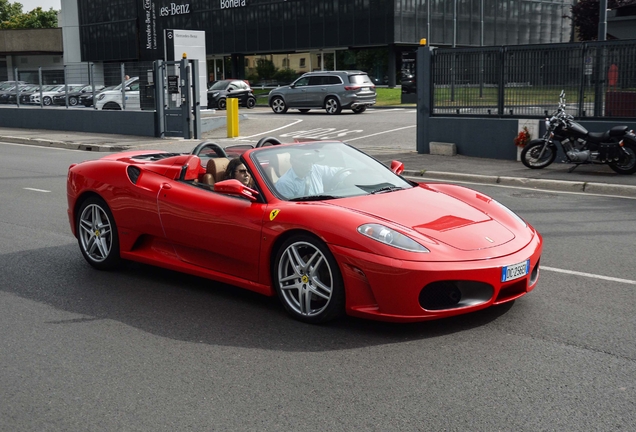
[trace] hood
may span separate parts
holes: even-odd
[[[509,229],[482,211],[459,199],[446,194],[418,187],[410,189],[371,196],[357,197],[344,200],[332,201],[330,203],[380,219],[401,225],[417,232],[431,239],[445,244],[457,249],[467,251],[483,249],[499,246],[513,240],[515,236]]]

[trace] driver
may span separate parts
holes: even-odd
[[[308,150],[299,152],[293,151],[290,155],[290,159],[291,167],[278,181],[275,185],[277,189],[285,198],[290,199],[306,196],[319,195],[324,193],[324,184],[333,178],[336,173],[342,169],[341,167],[332,167],[314,164],[313,161],[316,155],[315,151]]]

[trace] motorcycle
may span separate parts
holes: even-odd
[[[561,147],[566,158],[563,162],[576,164],[568,171],[571,172],[582,164],[607,164],[611,169],[620,174],[634,174],[636,170],[636,134],[626,126],[616,126],[605,132],[589,132],[581,125],[574,121],[573,117],[565,112],[565,94],[563,90],[560,95],[558,109],[550,118],[545,120],[546,132],[543,138],[533,140],[525,146],[520,156],[522,163],[527,167],[533,169],[541,169],[550,165],[555,159],[557,155],[557,142]]]

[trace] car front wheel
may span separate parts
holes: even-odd
[[[70,98],[69,99],[69,105],[71,106],[75,106],[79,103],[78,102],[77,98],[73,97],[72,97]]]
[[[345,296],[341,273],[333,256],[326,245],[321,241],[310,235],[300,234],[289,238],[278,251],[275,258],[273,273],[274,284],[279,297],[288,313],[298,320],[314,324],[328,321],[336,318],[344,313]]]
[[[271,100],[270,105],[270,106],[275,114],[283,114],[287,112],[288,108],[283,98],[281,97],[275,97]]]
[[[227,104],[226,99],[220,99],[217,103],[218,109],[223,110],[225,110]]]
[[[114,268],[119,264],[120,260],[118,233],[114,218],[108,206],[104,200],[98,197],[91,197],[82,203],[78,212],[76,223],[77,236],[80,249],[83,256],[90,265],[101,270],[106,270]]]
[[[341,107],[339,101],[334,97],[329,97],[325,102],[325,108],[327,113],[330,114],[338,114],[340,113],[342,108]]]

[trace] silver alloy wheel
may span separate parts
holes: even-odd
[[[51,105],[52,101],[50,97],[49,98],[48,96],[43,98],[43,105],[47,106]]]
[[[107,259],[110,255],[113,241],[111,221],[105,211],[98,204],[89,204],[82,212],[79,219],[79,235],[82,248],[86,256],[95,262],[100,263]]]
[[[279,289],[286,304],[296,313],[305,317],[315,317],[326,311],[332,297],[334,286],[334,278],[328,261],[321,251],[313,244],[303,241],[299,241],[289,245],[280,258],[278,265],[278,277]]]
[[[69,105],[74,106],[76,106],[78,104],[78,100],[74,97],[70,97],[72,98],[69,98]]]
[[[326,101],[325,106],[326,112],[329,114],[337,114],[341,111],[339,102],[335,98],[331,97]]]
[[[274,112],[278,114],[285,113],[287,109],[286,105],[283,99],[279,97],[273,99],[271,103],[271,107]]]

